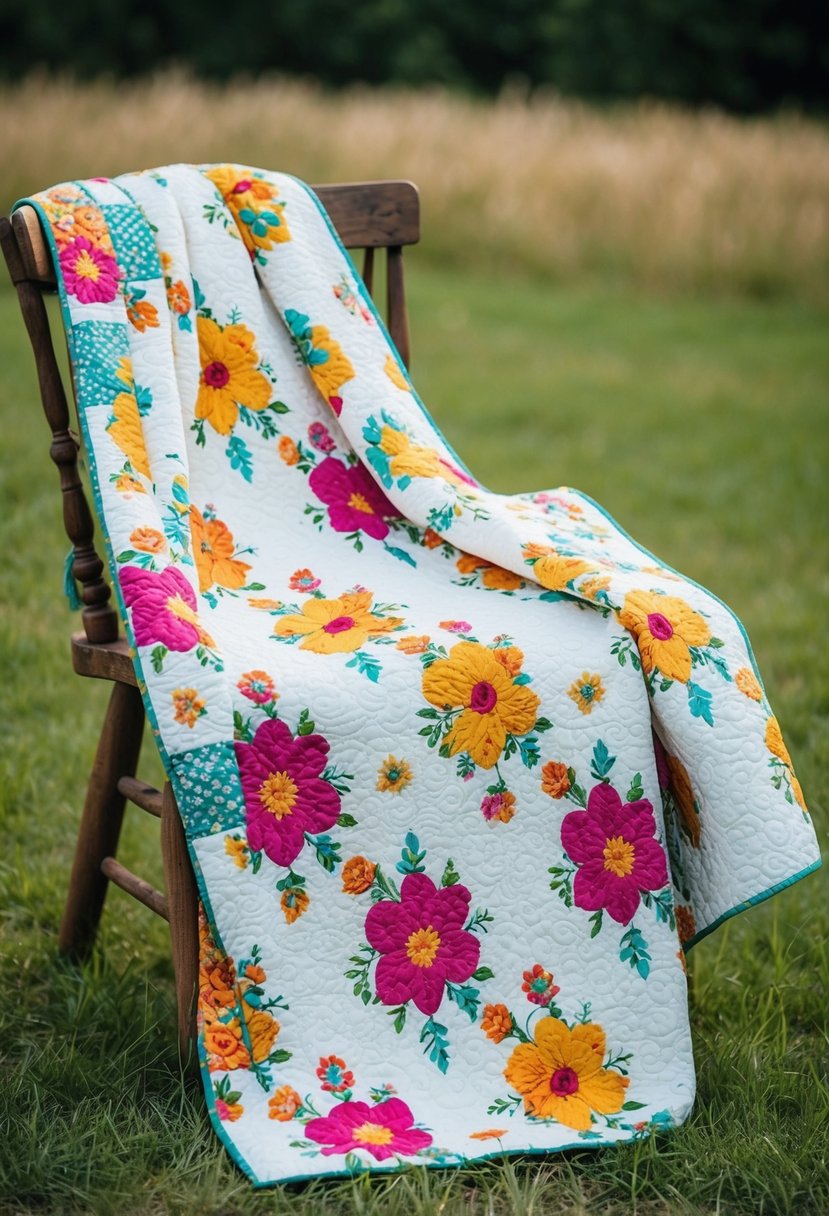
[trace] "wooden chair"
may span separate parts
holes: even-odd
[[[87,956],[94,942],[109,884],[114,883],[169,922],[177,1001],[179,1042],[183,1058],[192,1051],[198,963],[197,890],[186,847],[185,836],[170,783],[161,792],[136,777],[144,724],[144,711],[127,641],[119,632],[119,614],[110,602],[111,590],[103,577],[104,563],[95,548],[93,519],[78,471],[79,441],[71,429],[68,403],[55,352],[44,296],[57,288],[52,258],[35,209],[23,206],[9,219],[0,217],[0,241],[34,353],[42,403],[53,436],[49,453],[59,470],[65,530],[73,546],[72,573],[81,590],[83,631],[70,636],[73,667],[79,675],[112,681],[113,687],[89,780],[59,939],[60,951],[78,960]],[[405,181],[383,181],[314,187],[346,247],[364,250],[363,279],[371,292],[375,249],[387,249],[387,325],[402,358],[409,365],[409,341],[401,249],[419,240],[419,199],[415,186]],[[160,841],[166,894],[119,863],[116,856],[125,803],[129,802],[160,819]]]

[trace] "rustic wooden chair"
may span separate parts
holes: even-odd
[[[83,631],[71,635],[72,662],[76,674],[114,682],[89,780],[59,939],[60,952],[79,960],[89,954],[95,938],[109,884],[114,883],[169,922],[176,991],[180,1050],[185,1059],[192,1050],[198,962],[197,891],[176,802],[169,780],[161,792],[136,777],[144,724],[144,710],[126,638],[119,635],[119,616],[110,601],[111,589],[103,579],[104,563],[94,547],[94,523],[78,470],[79,440],[71,429],[68,402],[57,360],[44,295],[56,289],[53,261],[35,209],[23,206],[9,219],[0,217],[0,241],[34,353],[42,403],[52,433],[51,456],[59,471],[65,529],[73,547],[72,573],[81,590]],[[379,181],[314,187],[346,247],[364,250],[363,279],[371,292],[375,249],[387,249],[387,323],[391,336],[408,367],[409,341],[401,249],[419,240],[419,198],[415,185],[404,181]],[[116,856],[123,814],[127,801],[160,819],[160,841],[166,894],[120,864]]]

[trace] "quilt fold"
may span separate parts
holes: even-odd
[[[683,952],[725,919],[790,884],[820,864],[807,806],[741,624],[722,602],[639,547],[590,497],[567,487],[503,497],[483,488],[441,435],[416,393],[369,295],[312,190],[291,176],[234,165],[179,166],[58,186],[33,197],[52,245],[85,444],[113,580],[148,713],[181,810],[202,901],[198,1049],[211,1120],[234,1159],[257,1185],[323,1175],[462,1163],[506,1152],[544,1152],[629,1139],[682,1122],[693,1103],[694,1076]]]

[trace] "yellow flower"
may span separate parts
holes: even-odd
[[[247,867],[249,860],[249,849],[246,840],[232,835],[225,835],[225,853],[232,858],[236,866],[243,870]]]
[[[769,751],[791,769],[792,763],[790,754],[783,740],[778,721],[773,715],[767,722],[765,732],[765,745]]]
[[[193,688],[178,688],[173,691],[172,696],[175,721],[192,729],[198,719],[205,711],[205,701],[198,697],[197,690]]]
[[[350,592],[331,600],[312,598],[303,605],[301,614],[288,614],[279,619],[273,631],[277,637],[305,636],[299,647],[320,654],[346,653],[355,651],[369,639],[386,634],[403,624],[402,618],[392,617],[382,618],[371,612],[372,591]]]
[[[325,361],[308,364],[308,370],[317,388],[327,402],[332,405],[340,400],[340,391],[343,385],[355,377],[354,368],[337,341],[331,337],[328,328],[324,326],[312,326],[311,331],[311,342],[315,353],[323,350],[328,356]]]
[[[549,761],[542,767],[542,781],[541,785],[542,791],[554,799],[559,799],[565,796],[570,789],[571,784],[566,765],[558,761]]]
[[[291,235],[284,217],[285,203],[279,202],[276,188],[245,170],[229,165],[211,168],[205,174],[216,186],[237,223],[240,235],[246,248],[253,254],[257,248],[268,250],[275,244],[291,241]],[[243,210],[254,211],[260,220],[255,229],[239,217]],[[263,211],[278,218],[277,225],[262,219]]]
[[[376,863],[370,861],[359,854],[345,862],[342,871],[342,889],[345,893],[353,895],[361,894],[371,886],[374,880],[376,869]]]
[[[680,598],[636,590],[626,595],[623,607],[619,612],[619,620],[636,638],[645,673],[657,668],[665,678],[685,683],[690,679],[692,665],[689,647],[706,646],[712,637],[705,619]]]
[[[237,421],[240,405],[256,412],[266,408],[270,402],[271,388],[268,379],[256,369],[260,357],[254,348],[254,334],[242,324],[230,325],[222,329],[215,321],[199,316],[197,323],[201,372],[195,413],[197,418],[207,420],[218,433],[229,434]]]
[[[405,760],[398,760],[390,754],[379,768],[376,787],[378,791],[399,794],[412,780],[411,768]]]
[[[496,660],[504,669],[510,677],[514,677],[519,674],[524,660],[524,653],[520,648],[511,644],[509,645],[495,648],[492,653]]]
[[[531,729],[536,719],[540,698],[525,685],[515,684],[491,649],[477,643],[461,642],[452,647],[448,658],[438,660],[425,670],[422,681],[423,696],[439,710],[462,708],[444,741],[449,753],[468,752],[476,763],[487,770],[495,765],[505,745],[507,734],[522,735]]]
[[[591,599],[595,599],[600,592],[608,590],[610,586],[610,580],[609,576],[603,576],[599,577],[592,577],[581,584],[580,589],[580,593]]]
[[[387,355],[385,360],[384,369],[386,375],[395,386],[401,390],[407,392],[411,391],[410,386],[407,382],[398,364],[391,355]]]
[[[298,1092],[288,1084],[277,1089],[268,1101],[269,1118],[283,1122],[290,1121],[302,1105],[302,1099]]]
[[[137,401],[133,391],[118,393],[113,402],[113,419],[107,426],[107,432],[119,448],[128,458],[134,470],[147,478],[151,477],[149,461],[144,439],[143,428]]]
[[[236,590],[244,586],[250,565],[235,558],[235,544],[233,536],[225,524],[217,519],[205,520],[203,514],[192,504],[189,511],[192,540],[192,551],[198,574],[200,591],[204,592],[214,585]]]
[[[700,819],[694,794],[689,775],[685,767],[679,759],[666,754],[666,759],[670,774],[670,785],[679,810],[682,823],[693,847],[698,848],[700,844],[701,828]]]
[[[585,671],[580,678],[573,683],[568,690],[568,695],[575,703],[581,712],[586,715],[591,713],[593,709],[603,698],[605,694],[605,689],[599,673],[591,673]]]
[[[254,1063],[262,1063],[270,1054],[280,1030],[280,1022],[266,1010],[255,1010],[245,1013],[245,1021],[251,1044],[251,1052]]]
[[[508,1009],[504,1004],[485,1004],[481,1025],[481,1029],[489,1040],[497,1044],[501,1042],[512,1030],[512,1019]]]
[[[756,701],[761,701],[763,696],[762,689],[754,673],[748,667],[743,667],[734,675],[735,683],[740,691],[749,698]]]
[[[115,486],[116,490],[129,500],[134,494],[143,494],[147,492],[141,482],[127,473],[122,473],[116,477]]]
[[[606,1040],[603,1029],[597,1024],[578,1024],[571,1030],[559,1018],[545,1017],[535,1023],[534,1043],[521,1043],[513,1050],[504,1073],[509,1084],[523,1096],[526,1114],[552,1119],[575,1130],[586,1131],[591,1125],[593,1112],[605,1115],[618,1113],[624,1101],[628,1078],[603,1067]]]
[[[560,555],[554,549],[534,544],[524,545],[525,558],[535,557],[536,559],[532,567],[532,577],[545,588],[556,591],[566,591],[568,583],[586,573],[595,573],[593,567],[582,559]]]
[[[290,924],[294,923],[308,908],[310,901],[308,894],[301,888],[284,889],[281,896],[280,903],[286,922]]]
[[[383,452],[391,457],[389,464],[390,471],[395,478],[407,476],[425,478],[438,477],[453,484],[462,484],[462,479],[456,475],[435,449],[412,442],[406,433],[387,425],[381,429],[380,447]]]

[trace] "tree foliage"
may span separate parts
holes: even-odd
[[[246,0],[234,6],[218,0],[75,0],[70,4],[34,4],[29,0],[4,0],[0,12],[0,75],[16,79],[35,67],[70,71],[82,77],[137,75],[174,63],[186,65],[202,77],[224,79],[242,73],[274,72],[312,76],[333,87],[356,82],[419,85],[431,82],[491,94],[513,79],[593,100],[626,99],[646,95],[694,104],[715,104],[741,113],[759,112],[786,105],[825,111],[829,94],[829,5],[823,0],[453,0],[298,0],[269,4]]]

